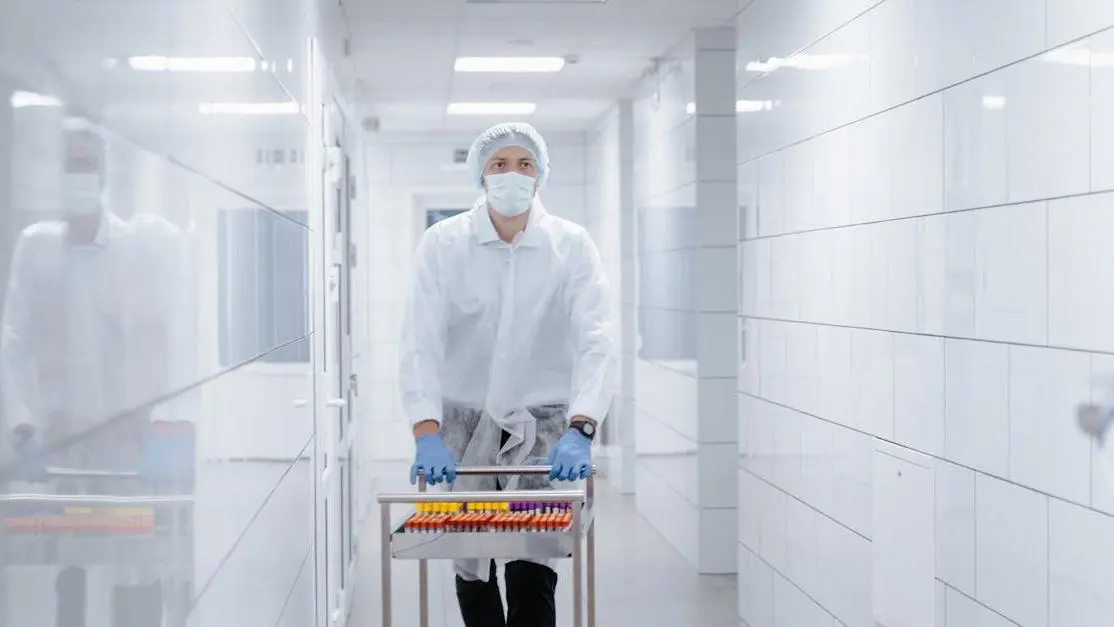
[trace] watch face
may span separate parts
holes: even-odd
[[[583,422],[576,425],[586,436],[591,437],[595,436],[595,426],[591,423]]]

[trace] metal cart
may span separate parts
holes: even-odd
[[[184,626],[193,594],[193,553],[192,530],[194,496],[181,494],[127,495],[69,493],[63,488],[54,492],[0,494],[0,627],[9,627],[9,610],[20,603],[8,598],[7,581],[22,567],[64,566],[79,569],[106,566],[156,574],[161,586],[161,615],[156,625]],[[48,470],[48,488],[78,481],[104,483],[131,483],[138,479],[138,473],[53,468]],[[75,616],[57,619],[65,627],[86,627],[83,608]],[[106,620],[98,618],[93,621],[99,625]],[[135,493],[134,487],[120,492]],[[78,593],[85,597],[84,584]]]
[[[580,490],[534,490],[467,492],[426,492],[425,476],[419,476],[418,493],[383,494],[378,496],[381,512],[382,626],[390,627],[392,622],[391,583],[391,560],[417,560],[419,564],[419,627],[429,627],[428,559],[571,559],[573,568],[572,584],[575,627],[582,627],[586,617],[588,627],[596,626],[595,579],[594,470]],[[489,502],[548,503],[566,503],[571,505],[572,522],[567,530],[517,532],[493,531],[439,531],[431,533],[405,533],[401,525],[392,523],[391,506],[397,504],[443,503],[484,503]],[[457,475],[541,475],[550,473],[550,465],[509,467],[458,467]]]

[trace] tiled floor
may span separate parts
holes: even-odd
[[[605,627],[632,624],[648,627],[738,627],[735,577],[701,576],[636,512],[633,497],[625,497],[604,484],[598,488],[597,567],[598,626]],[[371,515],[368,529],[364,529],[355,598],[349,624],[353,627],[377,627],[380,623],[378,515]],[[432,562],[430,569],[431,627],[462,627],[453,589],[451,565],[446,562]],[[394,626],[411,627],[417,624],[417,565],[409,562],[395,562],[393,566]],[[572,625],[569,563],[563,562],[559,571],[561,578],[558,589],[559,625]]]

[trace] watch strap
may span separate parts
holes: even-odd
[[[597,430],[596,425],[587,421],[581,420],[570,422],[570,428],[577,430],[582,435],[590,440],[594,440]]]

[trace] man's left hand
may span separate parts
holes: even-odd
[[[140,464],[139,473],[142,478],[150,482],[161,484],[169,483],[185,487],[192,486],[196,464],[196,438],[194,426],[187,422],[159,422],[152,423],[152,430]]]
[[[570,429],[557,443],[551,451],[547,463],[552,466],[549,475],[549,480],[572,481],[588,478],[592,468],[591,449],[591,440],[575,429]]]

